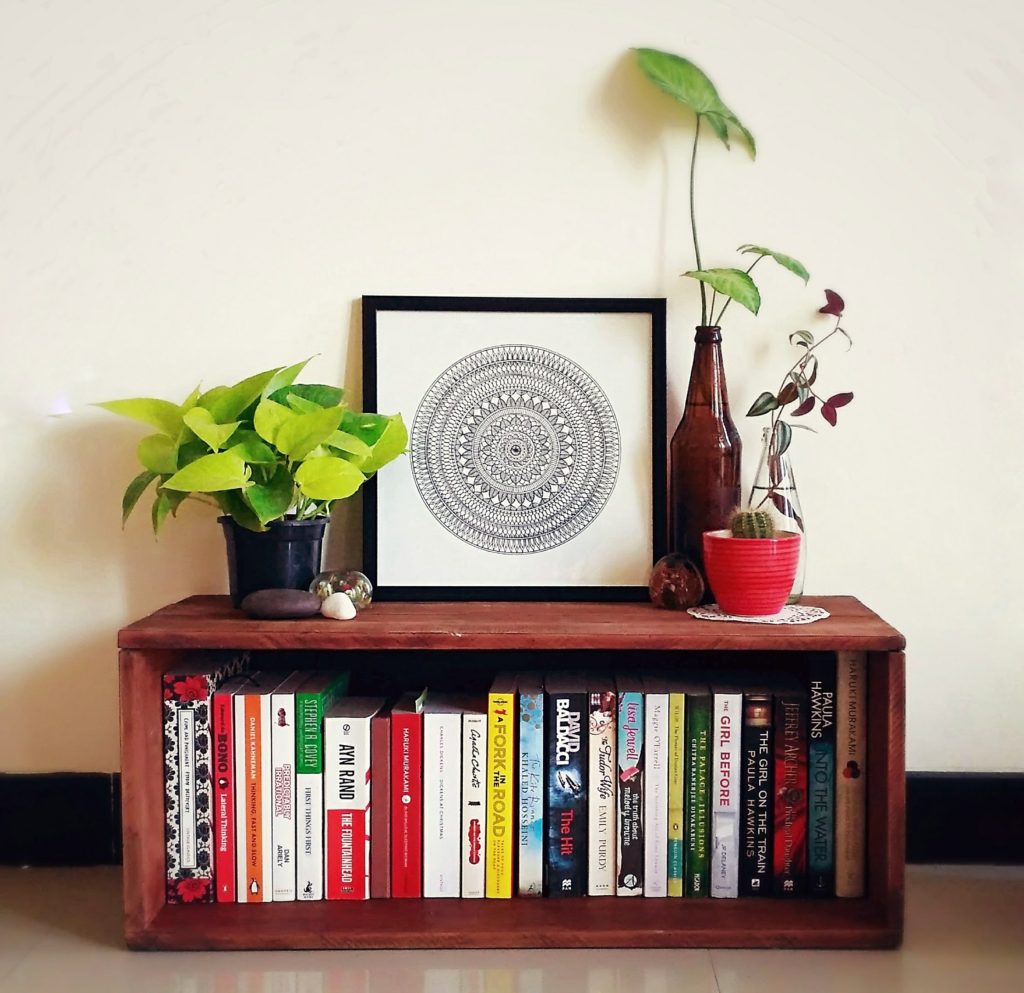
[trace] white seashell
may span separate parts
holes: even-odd
[[[356,618],[356,608],[346,593],[338,592],[330,595],[323,600],[321,607],[322,616],[339,620],[350,620]]]

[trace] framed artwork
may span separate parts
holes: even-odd
[[[650,568],[666,548],[665,299],[593,299],[369,296],[363,298],[363,409],[404,414],[410,436],[408,456],[390,465],[364,489],[364,566],[381,600],[473,599],[622,601],[646,599]]]

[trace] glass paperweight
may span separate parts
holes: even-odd
[[[670,553],[659,560],[655,565],[649,581],[649,593],[651,601],[658,607],[675,610],[685,610],[700,603],[705,591],[705,584],[702,576],[694,562],[685,556],[677,553]]]
[[[309,588],[310,592],[315,593],[323,600],[334,593],[345,593],[358,611],[367,608],[372,603],[373,585],[367,576],[357,570],[332,570],[319,573],[312,582]]]

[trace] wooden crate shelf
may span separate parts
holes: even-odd
[[[852,597],[806,598],[832,612],[827,620],[795,627],[703,622],[641,604],[381,603],[348,624],[320,619],[268,622],[248,620],[223,597],[194,597],[165,608],[119,632],[124,858],[125,936],[130,947],[144,949],[599,947],[771,947],[880,948],[897,946],[902,938],[904,869],[904,638]],[[413,659],[421,672],[431,672],[428,652],[439,652],[450,680],[472,675],[479,681],[519,657],[519,667],[562,664],[628,668],[631,662],[680,670],[721,660],[753,667],[798,661],[802,653],[860,649],[868,657],[868,897],[856,900],[698,899],[640,899],[385,900],[245,905],[168,906],[164,901],[163,771],[160,677],[199,650],[257,651],[260,666],[293,665],[297,654],[345,653],[336,665],[385,673],[391,660],[399,671]]]

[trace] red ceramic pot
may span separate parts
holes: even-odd
[[[801,535],[796,532],[780,532],[776,538],[736,538],[728,529],[703,532],[704,562],[708,580],[718,604],[725,613],[746,616],[771,616],[781,611],[790,594],[798,567]]]

